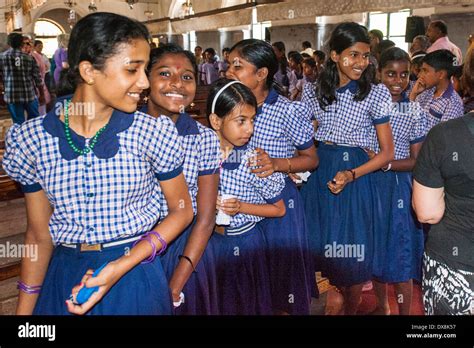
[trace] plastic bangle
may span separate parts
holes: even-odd
[[[197,273],[197,272],[194,265],[192,261],[188,256],[184,255],[179,255],[178,258],[179,259],[183,258],[187,260],[190,263],[193,270],[193,273]]]
[[[155,243],[151,240],[151,237],[147,234],[145,234],[138,240],[133,244],[133,247],[140,242],[144,240],[145,240],[150,244],[152,248],[152,252],[150,256],[146,259],[141,262],[143,264],[145,264],[153,262],[156,256],[156,247]]]
[[[148,235],[152,234],[159,240],[161,244],[161,248],[160,249],[157,253],[157,255],[161,255],[167,248],[167,243],[158,232],[154,231],[150,231],[149,233],[148,231]]]
[[[21,291],[28,294],[39,294],[41,291],[42,285],[30,286],[25,283],[21,281],[18,281],[17,284],[17,288]]]

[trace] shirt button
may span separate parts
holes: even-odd
[[[86,163],[85,166],[89,168],[93,165],[90,163]]]
[[[87,193],[86,196],[89,197],[89,198],[94,196],[94,193]]]
[[[93,232],[95,230],[94,227],[90,227],[87,229],[91,232]]]

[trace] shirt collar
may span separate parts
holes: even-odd
[[[454,92],[454,88],[452,84],[453,83],[449,83],[448,87],[443,93],[441,97],[444,98],[450,98],[455,91]]]
[[[119,142],[117,134],[126,130],[133,124],[134,118],[134,113],[125,113],[118,110],[114,110],[105,131],[100,135],[96,144],[92,150],[98,158],[106,159],[115,156],[119,149]],[[65,133],[65,125],[59,118],[59,111],[63,109],[64,101],[72,99],[72,94],[58,99],[54,107],[45,117],[43,121],[43,127],[51,136],[59,138],[59,149],[62,156],[65,160],[72,160],[80,156],[73,151],[67,141]],[[71,138],[75,145],[80,148],[84,148],[85,142],[85,138],[77,134],[71,129]]]
[[[258,107],[257,112],[257,114],[261,113],[262,110],[264,105],[267,104],[271,105],[275,103],[278,99],[279,94],[277,92],[274,88],[269,89],[269,93],[266,98],[262,106]]]
[[[176,127],[179,135],[182,136],[192,135],[196,135],[200,134],[199,129],[197,123],[189,114],[185,113],[181,113],[178,118],[176,123]]]
[[[237,169],[240,165],[242,161],[242,157],[244,153],[246,153],[248,147],[248,143],[244,145],[239,147],[240,146],[235,146],[232,151],[227,158],[222,164],[222,168],[226,169],[227,170],[233,170]]]
[[[358,82],[354,80],[352,80],[347,84],[337,89],[337,92],[343,94],[341,93],[345,93],[346,90],[348,90],[353,94],[355,94],[357,92],[358,88]]]
[[[200,134],[198,126],[196,121],[187,113],[180,113],[180,114],[175,125],[177,129],[178,133],[179,136],[196,135]],[[148,107],[149,106],[145,105],[140,108],[141,113],[142,112],[148,114]],[[166,117],[168,116],[163,116]]]

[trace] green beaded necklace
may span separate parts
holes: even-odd
[[[66,139],[69,145],[76,154],[82,155],[87,154],[92,151],[92,150],[96,144],[99,136],[104,132],[107,127],[107,125],[106,125],[100,129],[99,130],[94,136],[91,140],[88,146],[85,146],[82,150],[80,149],[73,143],[70,132],[69,119],[69,106],[70,102],[68,99],[65,103],[64,119],[65,123],[65,133]]]

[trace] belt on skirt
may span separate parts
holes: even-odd
[[[360,146],[351,145],[347,144],[336,143],[329,141],[319,141],[319,143],[321,143],[325,145],[338,146],[348,147],[352,147],[356,148]]]
[[[82,252],[90,252],[101,251],[104,249],[136,241],[142,237],[142,235],[138,235],[140,236],[135,236],[128,238],[117,240],[112,242],[92,244],[82,243],[69,244],[67,243],[60,243],[59,245],[67,248],[78,249]]]
[[[214,231],[222,235],[231,236],[240,235],[245,233],[249,231],[255,227],[256,223],[257,222],[250,222],[245,224],[238,227],[229,227],[218,225],[215,226]]]

